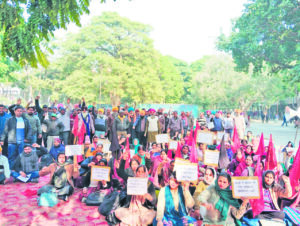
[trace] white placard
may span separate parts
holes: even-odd
[[[235,198],[239,198],[246,197],[252,199],[258,199],[260,198],[259,187],[259,180],[257,176],[253,176],[255,177],[232,177],[232,185],[233,197]]]
[[[213,122],[209,122],[208,125],[208,129],[213,129],[214,127],[214,123]]]
[[[176,165],[176,176],[178,181],[185,181],[196,182],[198,179],[198,165],[197,163],[193,163],[183,164],[181,163]]]
[[[214,134],[209,132],[198,132],[197,135],[197,141],[198,143],[202,143],[210,145],[212,145],[214,141]]]
[[[169,139],[169,134],[160,134],[156,135],[156,142],[159,143],[168,143],[170,138]]]
[[[100,166],[93,166],[91,170],[91,180],[94,181],[110,181],[110,167]]]
[[[65,155],[67,156],[82,155],[84,154],[84,146],[82,145],[67,145],[65,148]]]
[[[127,194],[130,195],[143,195],[147,193],[147,190],[148,178],[130,177],[128,177],[127,184]]]
[[[224,140],[225,142],[229,140],[229,133],[221,132],[217,132],[217,141],[222,141],[222,139],[224,134]]]
[[[177,150],[178,142],[176,141],[171,141],[170,140],[168,149],[171,150]]]
[[[218,166],[220,152],[218,151],[205,150],[204,153],[204,165],[214,166]]]

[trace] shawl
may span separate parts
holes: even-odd
[[[238,166],[236,168],[234,172],[234,176],[241,176],[242,172],[247,168],[247,166],[245,162],[240,162]]]
[[[227,217],[230,205],[238,209],[240,206],[240,205],[237,199],[234,199],[232,195],[232,191],[229,186],[225,189],[221,189],[216,181],[215,185],[215,189],[217,193],[220,197],[219,201],[216,203],[215,208],[220,212],[222,221],[227,219]]]
[[[139,139],[137,138],[136,137],[133,141],[134,151],[135,149],[135,154],[139,153],[138,152],[139,143]],[[134,141],[137,140],[137,145],[134,145]]]
[[[159,183],[158,174],[159,174],[158,169],[160,164],[162,163],[163,159],[162,160],[161,156],[158,156],[154,158],[152,167],[151,171],[151,175],[154,179],[153,182],[155,186],[159,187]],[[170,160],[171,159],[167,158],[167,163],[163,165],[163,167],[161,169],[163,179],[167,182],[169,178],[168,179],[169,173]]]
[[[145,153],[143,156],[138,153],[137,154],[141,159],[141,163],[139,164],[144,165],[145,165]]]
[[[83,114],[82,112],[81,115],[81,116],[85,125],[86,129],[87,136],[88,134],[90,137],[90,128],[89,130],[90,126],[90,116],[88,113],[86,118]]]
[[[74,121],[72,133],[74,134],[74,137],[79,137],[83,136],[86,132],[86,130],[85,126],[82,126],[82,124],[79,130],[78,126],[79,128],[79,118],[77,114]]]

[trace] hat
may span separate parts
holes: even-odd
[[[155,109],[151,108],[148,110],[151,114],[152,112],[155,113],[156,112]]]
[[[134,108],[132,107],[131,106],[128,110],[128,112],[134,111]]]
[[[66,109],[62,107],[59,109],[62,111],[66,111]]]
[[[55,142],[61,143],[61,140],[59,138],[55,138],[54,141]]]
[[[56,117],[57,119],[57,114],[53,113],[52,112],[51,117]]]
[[[136,109],[135,112],[139,112],[139,109]]]
[[[143,110],[141,110],[140,113],[141,116],[144,116],[145,115],[145,111]]]
[[[93,105],[89,105],[88,108],[89,109],[93,108]]]
[[[43,108],[48,108],[48,106],[47,105],[43,105]]]
[[[113,107],[112,110],[113,111],[117,112],[118,111],[118,107]]]
[[[32,148],[33,147],[29,144],[25,144],[24,147],[24,148],[28,147]]]
[[[98,112],[102,112],[103,114],[104,110],[105,109],[100,108],[99,110],[98,108]]]

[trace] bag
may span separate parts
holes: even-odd
[[[106,194],[99,191],[95,191],[97,192],[94,192],[88,195],[87,199],[86,200],[86,205],[89,206],[97,206],[101,205],[101,204],[103,201],[106,195]]]
[[[41,197],[38,197],[37,202],[38,200],[38,206],[51,207],[55,206],[56,204],[57,206],[58,201],[57,194],[53,192],[45,192],[47,193],[43,193],[39,196]]]
[[[95,121],[95,130],[100,131],[105,131],[105,125],[106,121],[105,118],[96,118]]]
[[[104,216],[108,216],[110,213],[114,208],[116,209],[119,205],[119,192],[116,190],[105,196],[103,201],[99,207],[98,210],[99,213]]]
[[[110,213],[107,217],[106,215],[105,219],[109,225],[116,225],[121,222],[117,217],[116,217],[114,212]]]
[[[46,154],[42,156],[40,160],[39,167],[40,170],[44,167],[48,166],[53,163],[54,163],[54,161],[51,155],[50,154]]]

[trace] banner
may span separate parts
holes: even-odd
[[[91,171],[91,180],[94,181],[110,181],[110,167],[102,166],[92,166]]]
[[[232,177],[232,189],[233,197],[238,199],[239,198],[243,198],[243,197],[251,199],[258,199],[260,198],[259,187],[259,180],[257,176],[252,176],[254,177]]]
[[[204,153],[204,165],[213,166],[218,167],[219,158],[220,152],[219,151],[205,150]]]
[[[84,154],[84,146],[82,145],[67,145],[65,148],[65,155],[67,156],[82,155]]]
[[[128,177],[127,184],[127,195],[143,195],[147,193],[147,190],[148,178],[129,177]]]

